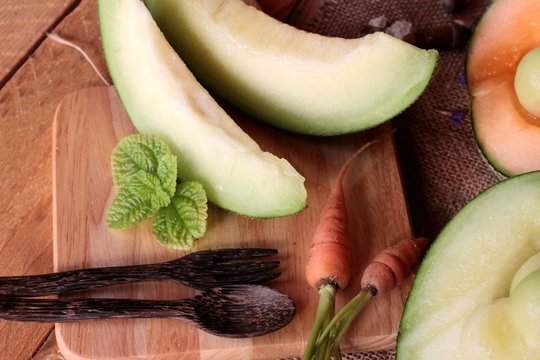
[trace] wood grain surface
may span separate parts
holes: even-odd
[[[263,246],[278,248],[283,275],[271,284],[291,295],[297,306],[297,314],[292,323],[275,333],[252,339],[230,340],[207,334],[177,320],[110,320],[56,325],[56,334],[60,350],[67,359],[111,359],[130,358],[177,359],[268,359],[301,356],[315,311],[318,293],[305,282],[304,271],[310,242],[323,205],[338,169],[348,156],[368,140],[375,137],[384,138],[383,142],[373,146],[353,164],[345,181],[345,189],[350,215],[350,232],[353,244],[354,264],[353,277],[348,288],[337,296],[339,307],[359,290],[361,271],[379,250],[411,234],[411,230],[390,128],[386,125],[363,133],[322,139],[289,134],[250,120],[235,111],[228,109],[237,122],[266,150],[287,158],[306,178],[308,193],[308,208],[298,215],[272,220],[256,220],[244,218],[210,206],[208,232],[198,243],[198,249],[229,247]],[[110,153],[121,138],[134,131],[113,88],[99,87],[79,90],[65,97],[56,111],[53,135],[53,222],[55,271],[86,267],[133,264],[168,260],[185,253],[161,247],[150,233],[148,223],[127,231],[111,231],[105,226],[104,217],[114,194],[110,171]],[[376,298],[370,303],[343,342],[342,351],[372,350],[393,347],[408,283],[401,288]],[[193,295],[195,290],[172,284],[146,283],[135,285],[126,285],[88,292],[82,296],[146,298],[181,298]]]
[[[0,213],[2,217],[0,224],[0,267],[3,275],[20,275],[50,272],[53,268],[52,233],[52,202],[51,172],[52,126],[55,110],[62,98],[67,94],[78,89],[102,84],[100,80],[78,52],[45,37],[45,30],[56,33],[82,47],[98,65],[102,72],[106,72],[102,56],[96,17],[96,0],[6,0],[0,2],[0,16],[1,36],[7,40],[0,42],[1,64],[3,68],[0,93],[0,188]],[[5,321],[0,321],[0,360],[33,359],[54,328],[53,324],[36,324]]]
[[[0,84],[4,84],[7,80],[32,53],[39,44],[44,38],[46,32],[51,30],[63,19],[64,15],[70,12],[79,1],[73,0],[1,0],[0,5]]]

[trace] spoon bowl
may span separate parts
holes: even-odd
[[[295,314],[295,305],[291,298],[283,293],[265,286],[255,285],[240,285],[216,288],[201,294],[195,297],[197,304],[194,308],[197,315],[196,325],[211,333],[222,336],[237,337],[250,337],[262,335],[278,330],[290,322]]]

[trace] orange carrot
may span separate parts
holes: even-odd
[[[390,247],[386,248],[374,258],[366,268],[361,281],[362,291],[349,301],[327,324],[313,347],[310,359],[330,359],[330,356],[338,350],[341,339],[368,300],[377,294],[389,292],[403,281],[410,273],[414,266],[418,263],[430,241],[428,238],[419,238],[413,239],[407,238]]]
[[[422,255],[426,246],[430,243],[430,239],[426,238],[417,238],[415,239],[407,238],[388,248],[379,253],[366,268],[361,281],[362,289],[369,291],[375,294],[388,292],[401,283],[409,274]]]
[[[367,143],[359,149],[347,160],[338,173],[337,178],[324,207],[311,245],[308,262],[306,266],[306,277],[309,284],[319,290],[319,302],[316,315],[311,330],[304,354],[304,359],[311,359],[315,350],[315,344],[319,336],[335,314],[335,295],[337,290],[345,288],[349,281],[351,273],[351,259],[349,238],[347,232],[348,218],[343,187],[343,181],[350,164],[371,145],[379,141],[374,140]],[[334,354],[339,358],[338,349]]]
[[[330,193],[321,215],[310,249],[308,262],[306,268],[306,277],[309,284],[318,289],[327,284],[343,289],[347,286],[351,272],[351,262],[349,238],[347,233],[348,219],[343,187],[343,180],[348,168],[355,158],[361,154],[371,145],[379,140],[375,140],[367,143],[355,152],[346,162],[339,171],[336,181]]]

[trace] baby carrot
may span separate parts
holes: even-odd
[[[321,214],[320,220],[315,232],[309,253],[309,258],[306,267],[306,276],[308,283],[319,291],[319,302],[316,314],[304,355],[304,359],[311,359],[314,351],[314,346],[321,331],[328,323],[335,313],[335,295],[337,290],[345,288],[349,281],[351,273],[351,259],[349,238],[347,232],[348,218],[343,187],[343,181],[346,173],[352,162],[370,146],[379,140],[374,140],[365,144],[349,157],[338,173],[335,183],[331,190],[326,203]]]
[[[402,240],[393,246],[386,248],[374,258],[364,271],[361,282],[362,288],[375,294],[388,292],[401,283],[409,274],[422,255],[424,250],[430,242],[429,238],[420,237],[415,239],[409,238]]]
[[[348,168],[355,158],[361,154],[371,145],[378,140],[374,140],[367,143],[355,152],[345,163],[341,168],[325,204],[317,227],[311,245],[308,262],[306,268],[306,277],[309,284],[318,289],[322,286],[329,284],[342,289],[347,286],[351,272],[351,265],[350,244],[347,231],[348,219],[343,187],[343,180]]]
[[[347,303],[334,317],[328,324],[320,336],[315,346],[316,359],[329,359],[331,354],[338,349],[341,339],[363,307],[368,302],[370,298],[380,293],[385,293],[390,291],[402,282],[406,278],[423,255],[425,248],[430,244],[430,239],[426,238],[419,238],[413,239],[407,238],[390,247],[386,248],[374,258],[366,268],[361,281],[362,287],[362,291]]]

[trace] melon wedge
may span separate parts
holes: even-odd
[[[165,139],[178,157],[178,169],[180,180],[198,180],[203,184],[209,200],[220,207],[249,217],[266,218],[290,215],[300,211],[306,206],[306,191],[303,178],[287,161],[262,150],[226,113],[197,81],[165,39],[143,3],[138,0],[98,0],[98,11],[101,39],[107,65],[117,92],[132,122],[139,132],[153,134]]]
[[[437,62],[438,52],[420,49],[383,33],[376,33],[357,39],[330,38],[303,31],[278,21],[240,0],[146,0],[145,4],[169,41],[201,82],[239,108],[259,119],[286,130],[311,135],[334,135],[354,132],[373,127],[399,114],[419,97],[429,82]]]
[[[473,128],[479,146],[489,163],[498,171],[507,176],[511,176],[540,169],[540,120],[528,112],[519,101],[514,84],[517,67],[524,56],[532,50],[540,46],[540,0],[497,0],[487,10],[475,30],[470,43],[466,65],[468,87],[471,99],[471,108]]]
[[[479,195],[459,211],[437,237],[423,259],[406,301],[398,335],[397,360],[446,360],[469,359],[467,349],[478,355],[487,346],[496,352],[486,359],[507,359],[508,344],[496,344],[501,341],[511,341],[500,336],[505,330],[493,326],[490,333],[485,333],[491,326],[480,325],[478,316],[500,300],[508,297],[513,278],[524,263],[539,251],[540,223],[540,172],[531,172],[502,181]],[[540,359],[540,349],[527,348],[525,352],[532,351],[533,357],[526,359]],[[462,348],[464,339],[470,344]],[[493,319],[487,322],[495,324],[498,320]],[[474,334],[479,338],[469,339]],[[478,348],[471,348],[477,342]],[[484,358],[472,356],[476,360]],[[515,344],[523,342],[516,339]],[[483,314],[480,318],[488,319]],[[504,321],[499,324],[504,327]],[[521,359],[517,356],[511,359]]]

